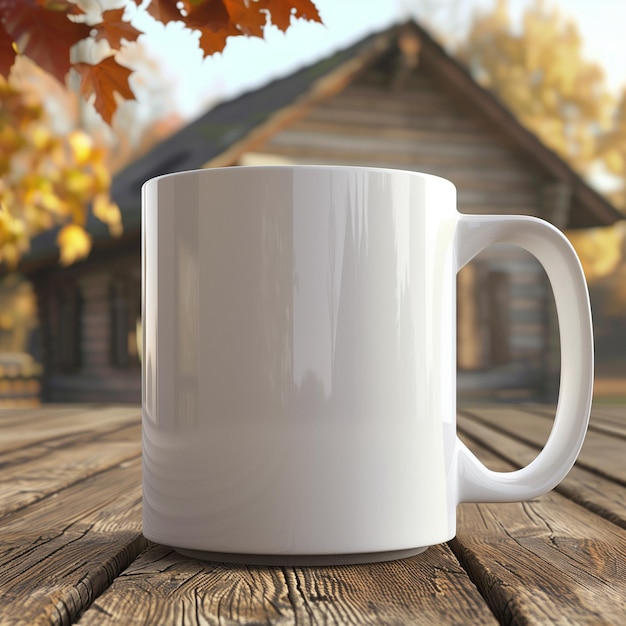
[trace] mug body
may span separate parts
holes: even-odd
[[[353,167],[281,166],[202,170],[164,176],[146,182],[143,192],[143,527],[146,538],[186,551],[232,561],[288,563],[332,559],[373,561],[416,552],[454,537],[456,497],[455,412],[455,237],[458,218],[454,186],[444,179],[412,172]]]

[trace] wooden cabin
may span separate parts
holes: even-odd
[[[567,164],[518,123],[515,117],[419,26],[412,23],[376,34],[307,68],[216,107],[157,146],[114,178],[113,194],[123,211],[124,236],[113,240],[95,219],[88,223],[96,244],[89,258],[68,268],[59,267],[52,252],[53,233],[41,236],[21,268],[33,282],[37,294],[44,356],[43,399],[54,401],[140,401],[140,368],[136,340],[136,323],[140,315],[140,187],[145,180],[164,173],[204,167],[267,163],[355,164],[422,171],[447,177],[457,185],[459,211],[473,213],[525,214],[543,217],[564,230],[613,224],[621,214],[583,181]],[[458,284],[458,376],[460,397],[552,399],[558,382],[558,336],[550,289],[543,271],[534,259],[516,248],[495,247],[482,254],[460,274]]]

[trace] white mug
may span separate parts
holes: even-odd
[[[145,537],[193,556],[226,562],[294,564],[375,562],[413,555],[454,537],[458,502],[529,500],[552,489],[570,470],[583,442],[590,412],[593,372],[592,326],[587,289],[580,263],[566,238],[549,223],[527,216],[467,215],[457,212],[455,186],[445,179],[421,173],[360,167],[281,166],[211,169],[166,175],[148,181],[143,188],[143,527]],[[544,266],[554,290],[561,336],[561,388],[554,426],[548,442],[533,463],[517,471],[500,473],[488,469],[456,438],[455,276],[459,269],[486,246],[496,243],[513,243],[533,253]]]

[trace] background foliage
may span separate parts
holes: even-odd
[[[271,22],[284,32],[294,18],[321,21],[312,0],[151,0],[148,4],[139,2],[108,8],[92,0],[3,0],[0,5],[0,261],[14,268],[36,233],[61,224],[57,239],[61,263],[68,264],[86,256],[91,248],[90,237],[84,228],[90,211],[109,226],[112,235],[120,234],[122,225],[119,209],[109,198],[110,166],[107,144],[80,127],[80,115],[75,121],[74,128],[55,131],[50,113],[31,91],[23,89],[13,78],[14,70],[26,58],[61,83],[74,79],[83,98],[91,103],[106,123],[111,124],[121,101],[135,97],[129,81],[132,71],[121,62],[119,52],[143,34],[130,21],[133,11],[146,11],[161,23],[182,22],[187,29],[200,32],[199,45],[205,56],[221,51],[230,36],[263,37],[266,25]]]

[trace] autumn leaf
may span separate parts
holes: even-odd
[[[112,235],[120,235],[123,226],[119,208],[110,198],[110,156],[104,146],[77,128],[57,135],[40,100],[19,89],[0,76],[0,262],[15,266],[35,235],[56,225],[64,225],[58,236],[62,264],[69,264],[87,255],[91,247],[91,239],[84,229],[89,212],[107,224]],[[124,19],[124,9],[103,10],[99,24],[89,25],[84,21],[83,12],[72,0],[0,0],[0,72],[7,77],[17,56],[28,59],[63,83],[70,67],[75,67],[81,79],[80,93],[83,98],[93,99],[96,109],[109,125],[121,99],[133,99],[134,95],[129,85],[130,69],[119,64],[113,54],[95,64],[71,62],[70,53],[74,45],[85,39],[108,42],[113,50],[137,39],[141,32]],[[248,35],[262,37],[266,24],[273,22],[284,31],[294,17],[320,21],[311,0],[153,0],[148,11],[161,22],[180,21],[184,28],[200,31],[200,43],[205,56],[221,50],[230,36]],[[134,0],[140,11],[145,10],[143,0]],[[15,80],[19,72],[11,73],[11,80]]]
[[[7,77],[12,66],[16,56],[12,37],[10,37],[4,29],[0,23],[0,75]]]
[[[284,32],[290,25],[292,16],[296,18],[300,18],[321,23],[321,19],[315,5],[309,0],[258,0],[259,8],[268,10],[271,16],[271,22]]]
[[[74,161],[80,166],[89,163],[93,152],[93,141],[90,135],[83,131],[78,129],[71,132],[67,135],[67,141],[70,147]]]
[[[321,22],[318,12],[311,0],[259,0],[255,1],[239,0],[152,0],[147,11],[156,19],[166,24],[172,21],[183,21],[188,28],[200,31],[200,44],[205,56],[222,51],[228,37],[240,35],[262,37],[269,13],[271,20],[280,30],[284,31],[289,27],[292,17]]]
[[[147,8],[147,12],[155,19],[164,24],[167,24],[172,21],[182,21],[183,17],[177,5],[179,0],[151,0]]]
[[[82,15],[85,13],[81,7],[77,4],[68,0],[36,0],[36,3],[40,6],[49,10],[56,11],[62,11],[69,15]]]
[[[213,53],[222,51],[229,36],[236,36],[241,34],[236,21],[232,17],[226,9],[225,0],[186,0],[183,6],[186,13],[185,22],[189,29],[200,31],[200,46],[206,56]],[[256,5],[252,5],[251,12],[256,12]],[[266,19],[263,15],[263,24]]]
[[[74,66],[81,76],[80,94],[86,99],[95,93],[95,108],[109,125],[118,105],[114,95],[116,92],[124,99],[134,99],[134,95],[128,83],[128,79],[132,71],[118,63],[112,55],[95,64],[77,63]]]
[[[251,3],[247,7],[246,3],[238,0],[224,0],[230,23],[236,26],[239,33],[249,36],[262,37],[267,20],[267,16],[266,11],[262,10],[260,2]]]
[[[619,223],[611,227],[605,227],[576,231],[571,231],[567,233],[568,238],[576,250],[588,281],[593,281],[610,274],[617,268],[622,258],[621,251],[625,236],[623,224]]]
[[[128,84],[129,70],[110,58],[93,65],[85,63],[70,63],[70,50],[77,42],[90,37],[97,41],[106,40],[114,51],[122,49],[125,43],[136,41],[142,32],[124,18],[125,7],[102,11],[101,21],[93,26],[69,18],[83,14],[82,9],[71,0],[0,0],[0,72],[7,77],[15,57],[15,49],[63,82],[70,68],[75,66],[81,77],[81,94],[87,98],[95,93],[95,107],[105,121],[110,123],[117,107],[116,92],[122,98],[135,98]],[[146,11],[163,24],[179,20],[187,29],[199,31],[201,48],[205,56],[222,51],[229,37],[241,35],[263,37],[266,24],[271,21],[283,32],[288,28],[293,17],[320,22],[319,14],[311,0],[151,0]],[[143,11],[142,0],[133,0]]]
[[[95,38],[98,41],[104,39],[108,41],[111,47],[116,50],[120,50],[122,43],[122,39],[131,42],[136,40],[142,32],[123,19],[125,8],[107,10],[102,13],[102,22],[93,26],[97,31]]]
[[[96,196],[93,203],[93,214],[104,223],[108,225],[111,235],[118,236],[122,234],[122,226],[121,213],[118,205],[112,201],[109,195],[105,193],[101,193]]]
[[[185,23],[191,28],[208,28],[215,31],[228,29],[229,25],[236,30],[237,24],[232,20],[226,5],[227,0],[183,0],[182,7],[185,17]],[[252,12],[257,11],[253,4]]]
[[[90,235],[80,226],[72,223],[64,226],[59,232],[56,239],[57,244],[60,249],[60,263],[65,266],[69,265],[88,256],[92,244]]]
[[[6,33],[17,46],[18,52],[28,57],[63,83],[70,68],[70,49],[79,41],[90,36],[91,27],[86,24],[73,22],[68,17],[69,7],[65,10],[52,10],[32,0],[4,0],[0,5],[0,21],[3,25]],[[67,7],[72,6],[66,2]]]

